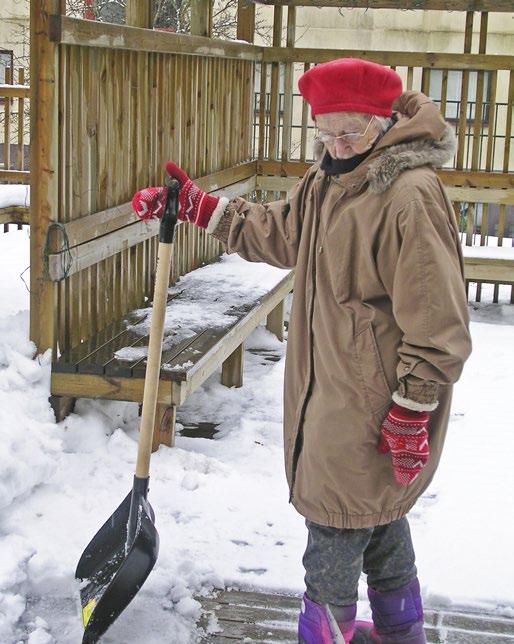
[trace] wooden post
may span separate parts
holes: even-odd
[[[73,412],[75,407],[76,399],[72,397],[50,395],[49,400],[50,404],[54,412],[56,422],[60,422],[66,418],[69,414]]]
[[[281,157],[283,161],[288,161],[291,150],[293,110],[293,98],[294,84],[293,63],[289,62],[285,64],[284,77],[284,108]],[[295,41],[296,15],[296,7],[289,6],[287,17],[286,47],[290,49],[294,49]]]
[[[221,382],[224,386],[231,387],[242,387],[243,383],[243,369],[244,347],[244,342],[222,363],[222,371]]]
[[[211,37],[212,31],[212,0],[193,0],[191,3],[191,35],[194,35],[207,37]]]
[[[31,99],[30,120],[31,124],[30,151],[30,173],[31,195],[30,218],[30,262],[31,266],[30,311],[30,337],[40,353],[50,348],[55,349],[56,287],[45,275],[44,255],[47,231],[50,224],[58,220],[59,134],[58,116],[59,108],[59,46],[49,38],[52,20],[62,14],[64,8],[62,0],[30,0],[30,36],[31,40],[30,71]]]
[[[284,300],[283,300],[268,314],[266,324],[266,328],[276,336],[278,340],[282,342],[284,339]]]
[[[154,19],[154,4],[153,0],[126,0],[126,24],[130,26],[153,29]]]
[[[237,19],[237,40],[244,40],[250,43],[253,43],[255,30],[255,3],[251,0],[238,0]]]
[[[165,445],[169,447],[173,447],[175,443],[176,406],[177,405],[169,405],[161,403],[157,403],[156,409],[154,430],[152,444],[152,452],[155,452],[161,444]]]

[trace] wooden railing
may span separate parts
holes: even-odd
[[[27,168],[27,155],[29,139],[29,109],[30,87],[25,84],[25,68],[15,70],[6,67],[5,74],[5,84],[0,86],[0,118],[2,122],[2,131],[1,144],[2,156],[0,166],[0,182],[29,183],[29,172]]]
[[[312,160],[312,147],[315,131],[307,106],[297,91],[297,78],[315,64],[343,57],[356,57],[390,66],[402,77],[404,88],[421,91],[438,103],[442,112],[455,129],[458,141],[457,154],[441,173],[453,203],[456,217],[466,245],[485,245],[512,246],[514,235],[514,158],[511,152],[514,139],[513,123],[514,91],[514,55],[486,54],[488,30],[487,6],[481,14],[478,53],[471,53],[474,11],[467,11],[463,53],[379,51],[344,49],[294,48],[296,7],[302,5],[331,6],[362,6],[358,1],[341,3],[269,0],[266,4],[275,4],[273,46],[265,48],[257,72],[260,78],[258,102],[254,104],[254,138],[258,161],[257,195],[264,200],[278,198],[301,176]],[[459,80],[461,97],[456,101],[448,92],[450,75]],[[367,6],[377,8],[398,3],[377,0]],[[287,30],[282,29],[282,5],[287,5]],[[512,268],[502,273],[510,278],[507,283],[514,283],[514,262]],[[498,301],[500,283],[495,280],[493,300]],[[512,5],[498,3],[498,11],[512,11]],[[435,9],[449,8],[446,3],[433,2]],[[489,222],[494,217],[495,224],[494,235],[490,235]],[[476,297],[480,300],[480,279]],[[514,303],[514,286],[510,298]]]

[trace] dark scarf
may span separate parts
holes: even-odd
[[[373,148],[371,148],[360,155],[356,155],[348,159],[334,159],[329,155],[328,151],[326,151],[319,167],[329,176],[351,172],[372,152]]]

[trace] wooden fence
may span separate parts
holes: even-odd
[[[2,122],[3,135],[0,141],[1,150],[0,177],[0,182],[29,183],[29,173],[26,166],[26,161],[29,133],[28,120],[29,110],[30,88],[25,83],[25,69],[5,68],[5,84],[0,87],[0,118]]]
[[[35,79],[32,118],[32,262],[31,336],[40,347],[51,347],[62,352],[84,342],[144,303],[151,296],[157,244],[155,223],[136,222],[129,202],[138,187],[163,184],[163,161],[173,159],[210,190],[237,184],[233,194],[243,194],[247,178],[255,176],[255,163],[249,164],[253,75],[253,63],[258,51],[256,47],[221,41],[214,45],[209,38],[171,34],[140,28],[85,21],[64,16],[60,2],[32,2],[31,79]],[[219,242],[195,227],[178,225],[172,280],[221,254]]]
[[[506,208],[514,204],[511,145],[514,83],[514,57],[486,54],[488,2],[472,2],[474,10],[482,9],[479,52],[471,53],[473,11],[468,11],[463,50],[461,54],[311,49],[295,49],[296,6],[310,2],[274,2],[273,47],[209,39],[211,2],[204,0],[193,3],[192,35],[180,35],[150,30],[147,0],[128,0],[128,17],[136,26],[122,26],[65,17],[62,0],[31,0],[32,145],[31,150],[31,337],[41,350],[51,347],[60,352],[82,344],[150,298],[156,249],[156,224],[135,221],[129,201],[134,191],[142,186],[163,184],[163,162],[171,157],[205,188],[230,197],[258,192],[259,197],[283,193],[307,168],[312,127],[306,106],[295,98],[296,76],[315,63],[343,56],[356,56],[396,67],[407,87],[433,94],[446,112],[449,74],[460,73],[462,99],[456,109],[454,120],[460,147],[453,164],[441,171],[469,245],[474,241],[477,211],[481,209],[480,244],[487,244],[486,226],[489,204],[498,209],[497,244],[505,244]],[[220,254],[220,244],[195,227],[179,225],[172,280]],[[495,281],[496,296],[499,282],[514,282],[513,265],[499,261],[495,265],[479,262],[477,270],[468,262],[468,279]],[[239,0],[238,38],[252,42],[256,5]],[[508,87],[506,100],[497,100],[497,87]],[[495,11],[510,11],[509,3],[495,2]],[[435,0],[426,0],[423,8],[444,8]],[[476,83],[475,97],[468,97],[472,74]],[[254,110],[255,79],[261,100]],[[337,6],[362,6],[362,2],[337,2]],[[287,4],[287,23],[282,30],[283,4]],[[486,81],[490,89],[484,102],[483,89]],[[462,11],[469,3],[454,0]],[[279,86],[285,87],[281,104]],[[376,6],[392,5],[376,0]]]

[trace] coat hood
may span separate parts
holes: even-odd
[[[366,160],[347,176],[352,178],[351,188],[360,190],[367,181],[371,192],[378,194],[387,190],[401,173],[406,170],[429,164],[435,167],[440,167],[454,156],[456,149],[456,138],[452,127],[445,122],[438,108],[432,100],[420,92],[408,91],[396,99],[393,108],[398,120],[379,141],[376,147]],[[320,159],[325,150],[322,142],[315,141],[315,157]]]

